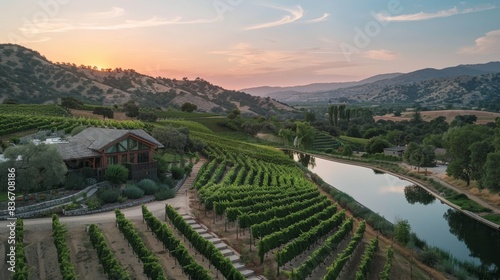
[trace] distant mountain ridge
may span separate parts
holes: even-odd
[[[157,107],[179,107],[186,102],[196,104],[199,110],[210,112],[223,112],[238,108],[243,113],[265,115],[273,112],[290,111],[294,109],[271,99],[258,97],[241,92],[230,90],[214,85],[203,79],[199,78],[192,80],[183,79],[179,80],[160,77],[155,78],[138,73],[132,69],[125,69],[118,68],[99,71],[95,68],[67,63],[52,63],[39,53],[30,49],[18,45],[8,44],[0,44],[0,102],[7,98],[15,99],[21,103],[52,103],[63,97],[74,97],[86,103],[107,105],[122,104],[129,100],[133,100],[144,106]]]
[[[378,75],[358,82],[350,83],[336,83],[337,88],[325,91],[301,92],[279,92],[267,93],[268,96],[285,103],[304,102],[350,102],[397,103],[419,103],[431,106],[443,106],[447,104],[453,104],[457,106],[466,106],[491,107],[490,102],[500,104],[500,86],[497,81],[500,74],[500,62],[491,62],[483,64],[460,65],[441,69],[426,68],[404,74],[396,74]]]
[[[390,79],[398,76],[403,73],[390,73],[388,74],[382,74],[373,76],[366,79],[354,82],[342,82],[320,83],[306,84],[308,85],[292,86],[283,87],[277,86],[265,86],[240,89],[240,91],[248,93],[257,96],[267,97],[267,96],[275,98],[288,93],[299,93],[316,92],[325,91],[348,87],[374,82],[381,80]]]
[[[427,68],[415,71],[405,74],[398,76],[390,80],[396,83],[408,83],[434,79],[451,77],[464,76],[477,76],[487,74],[496,73],[500,72],[500,62],[490,62],[485,64],[458,65],[458,66],[444,68],[439,70],[432,68]]]

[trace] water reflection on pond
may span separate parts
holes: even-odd
[[[425,190],[409,182],[388,174],[367,168],[335,162],[300,153],[288,154],[319,176],[327,183],[348,194],[362,204],[385,217],[389,221],[393,222],[398,218],[409,220],[413,231],[430,245],[435,246],[449,252],[458,259],[485,265],[496,270],[495,275],[500,278],[500,233],[474,220],[442,203]]]

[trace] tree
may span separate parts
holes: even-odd
[[[384,148],[387,148],[391,146],[391,144],[380,136],[375,137],[371,138],[365,146],[365,151],[371,154],[380,153],[384,152]]]
[[[10,147],[4,151],[4,155],[8,160],[4,166],[16,168],[16,184],[17,190],[22,191],[26,196],[29,192],[39,189],[46,190],[60,185],[64,183],[67,170],[66,166],[59,152],[55,146],[43,144],[36,145],[31,143],[25,145]]]
[[[415,161],[416,157],[414,155],[418,153],[419,148],[418,144],[414,142],[411,142],[407,145],[402,157],[403,157],[404,162],[405,162],[410,165],[415,166],[417,165]]]
[[[237,109],[233,109],[228,115],[227,117],[230,119],[235,119],[240,116],[241,112],[241,111]]]
[[[245,132],[250,135],[254,136],[255,135],[263,128],[263,124],[261,123],[256,122],[252,121],[245,121],[241,126],[244,131]]]
[[[332,127],[333,125],[333,109],[334,105],[332,105],[328,107],[329,125],[330,124]]]
[[[431,167],[435,166],[435,162],[436,158],[435,153],[435,147],[431,145],[420,145],[420,154],[421,152],[420,161],[418,167]],[[427,172],[427,168],[426,169]]]
[[[314,113],[309,111],[308,110],[305,114],[305,121],[309,122],[310,123],[316,121],[316,117]]]
[[[18,104],[18,101],[15,99],[9,98],[5,98],[7,99],[4,99],[2,103],[5,104]]]
[[[496,151],[498,152],[488,154],[485,165],[484,166],[484,170],[485,174],[481,181],[481,185],[489,189],[496,190],[500,190],[500,151]]]
[[[181,110],[184,111],[188,112],[192,112],[196,110],[197,110],[197,105],[187,102],[185,103],[181,106]]]
[[[127,117],[129,117],[133,118],[138,116],[139,114],[139,108],[133,100],[131,100],[122,105],[124,106],[123,107]]]
[[[119,184],[124,183],[127,181],[129,172],[127,168],[125,166],[117,164],[113,164],[108,166],[105,172],[105,179],[113,184]]]
[[[454,127],[459,126],[463,126],[469,124],[474,124],[477,120],[477,116],[475,115],[456,115],[454,119],[450,124],[450,126]]]
[[[72,97],[63,97],[61,100],[61,106],[67,109],[70,108],[75,109],[79,109],[83,107],[84,105],[82,102]]]
[[[339,111],[337,106],[333,106],[333,124],[336,128],[338,124],[338,115]]]
[[[352,156],[353,152],[351,147],[349,146],[351,145],[345,144],[343,147],[342,155],[345,156]]]
[[[443,148],[443,143],[442,134],[432,134],[425,136],[423,140],[423,144],[430,145],[431,145],[437,148]]]
[[[399,242],[404,245],[405,245],[409,242],[411,234],[411,226],[407,220],[396,219],[396,222],[394,226],[394,238]]]
[[[435,156],[434,147],[430,145],[419,145],[414,142],[410,142],[407,146],[403,155],[403,160],[407,163],[414,166],[418,167],[418,173],[421,167],[430,167],[435,166]]]
[[[163,127],[161,128],[155,128],[152,132],[152,136],[164,145],[165,149],[171,150],[176,152],[183,153],[186,148],[189,144],[190,141],[189,136],[189,130],[185,128]]]
[[[296,134],[293,130],[286,128],[282,128],[284,129],[280,129],[278,133],[279,137],[283,138],[287,146],[288,145],[292,145],[293,143],[294,137],[295,139]]]
[[[101,107],[97,107],[93,110],[93,114],[101,115],[105,118],[112,118],[114,117],[114,113],[112,109],[110,108]]]
[[[466,181],[466,182],[469,187],[471,181],[474,177],[474,168],[471,162],[471,151],[470,147],[476,142],[487,141],[491,142],[492,130],[486,126],[474,125],[468,125],[461,127],[452,127],[443,135],[443,139],[447,152],[450,157],[450,161],[446,172],[450,176]]]
[[[345,112],[346,106],[347,105],[343,104],[339,106],[338,111],[339,119],[345,119]]]
[[[157,114],[145,112],[140,112],[137,118],[138,118],[138,120],[149,122],[156,122],[158,118]]]
[[[483,140],[485,141],[476,142],[472,144],[469,148],[470,152],[470,160],[471,172],[470,176],[472,180],[480,180],[485,174],[485,164],[487,160],[488,154],[494,151],[494,147],[492,145],[490,140]]]
[[[298,147],[306,149],[311,147],[313,143],[315,136],[314,132],[314,128],[311,126],[306,122],[297,122],[296,133],[296,134],[298,141],[297,140]]]
[[[403,131],[397,129],[393,129],[395,130],[388,131],[386,135],[386,138],[389,142],[394,144],[398,146],[403,146],[405,143],[405,139],[406,133]]]
[[[415,111],[412,115],[411,121],[409,122],[414,123],[416,123],[414,124],[422,122],[422,118],[421,114],[419,110],[415,110]]]

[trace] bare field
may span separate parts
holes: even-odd
[[[420,111],[423,121],[430,121],[440,116],[446,117],[446,121],[449,123],[458,115],[476,115],[477,119],[476,124],[485,124],[489,122],[495,122],[495,118],[500,117],[500,113],[490,112],[475,110],[439,110],[435,111]],[[396,117],[392,114],[387,114],[383,116],[375,116],[374,121],[383,120],[402,121],[406,120],[410,120],[413,112],[403,112],[400,117]]]

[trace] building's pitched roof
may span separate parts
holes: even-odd
[[[163,145],[154,138],[141,129],[127,130],[89,127],[69,139],[68,143],[62,143],[57,145],[64,160],[99,156],[100,154],[98,151],[102,149],[107,145],[112,142],[128,134],[131,134],[150,142],[162,149]]]
[[[73,142],[57,144],[57,147],[63,159],[63,160],[67,160],[83,158],[87,158],[100,156],[100,153],[88,148],[92,141],[88,140],[80,140],[77,142]]]

